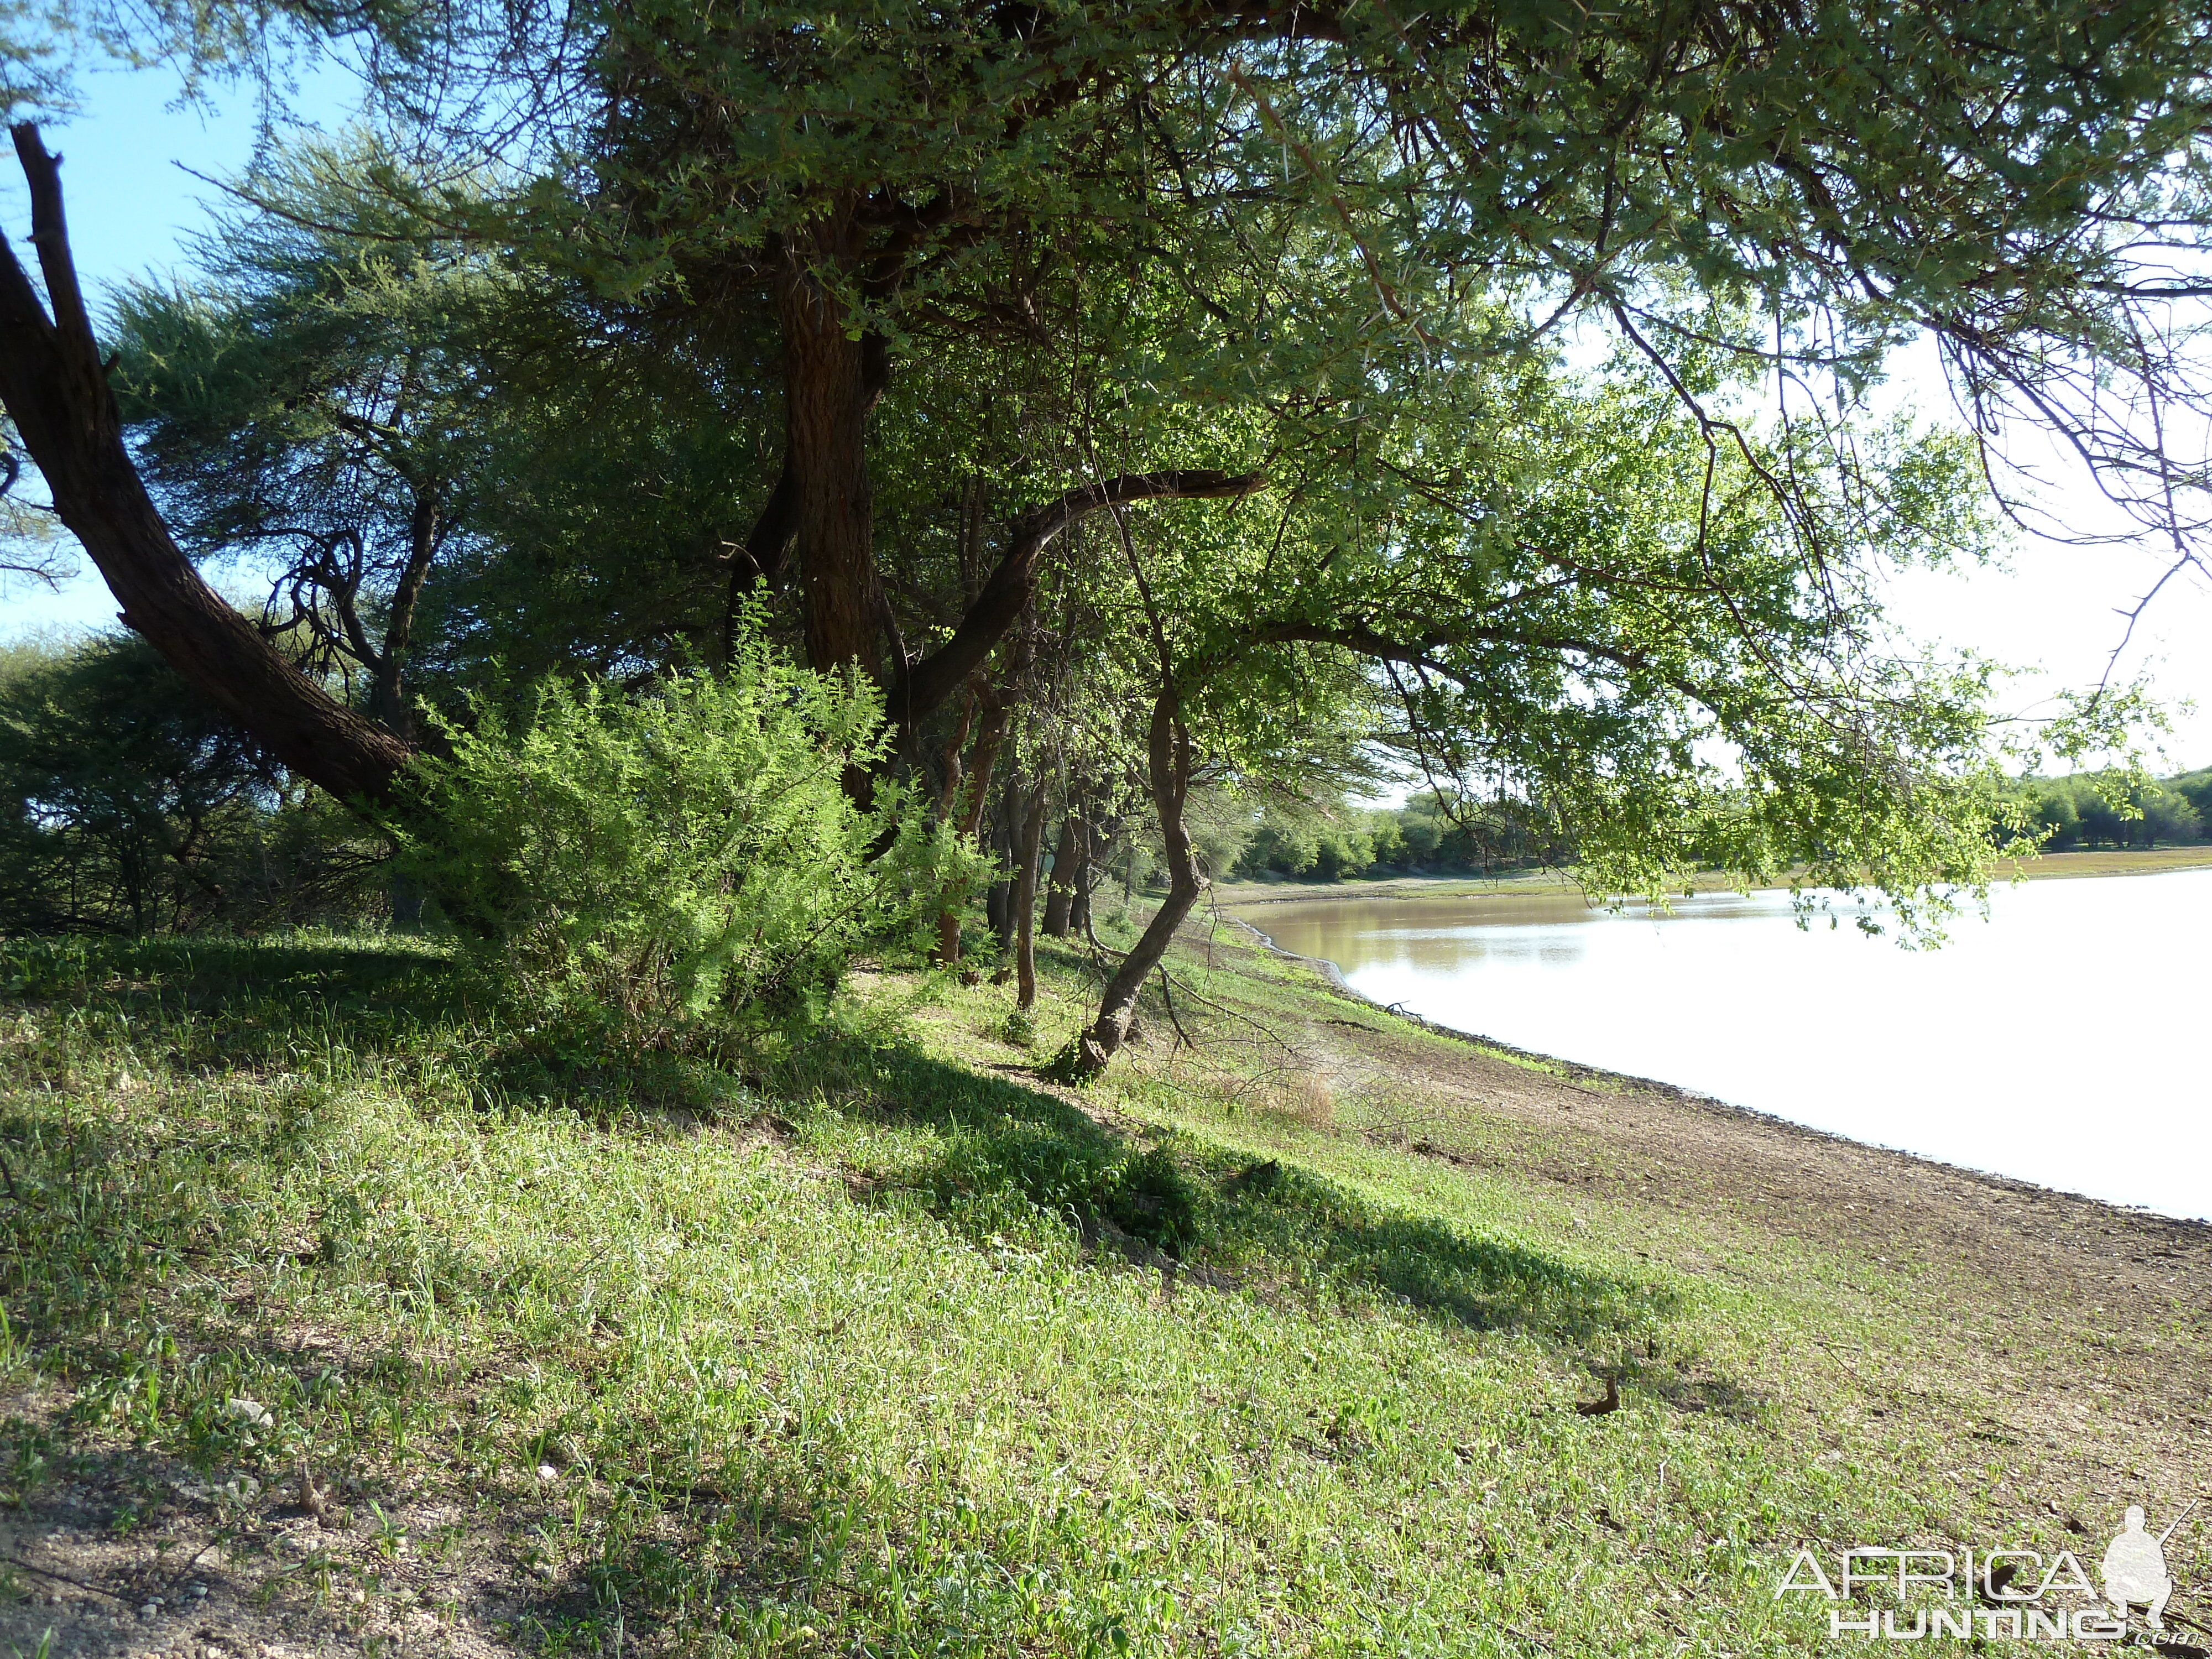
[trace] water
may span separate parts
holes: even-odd
[[[1283,949],[1334,961],[1357,991],[1445,1024],[1531,1050],[1656,1079],[1850,1138],[2178,1217],[2212,1218],[2212,1024],[2207,1013],[2206,953],[2212,951],[2212,870],[2134,877],[2042,880],[1993,893],[1990,921],[1961,916],[1941,951],[1913,952],[1844,927],[1798,931],[1784,894],[1712,895],[1677,902],[1674,915],[1593,909],[1574,894],[1316,901],[1254,907],[1248,915]]]

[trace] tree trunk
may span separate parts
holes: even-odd
[[[1074,890],[1074,870],[1082,834],[1078,812],[1072,808],[1062,819],[1054,851],[1042,928],[1048,937],[1066,938],[1069,934]]]
[[[958,821],[958,833],[963,840],[975,841],[980,833],[998,751],[1011,714],[1006,699],[992,692],[983,711],[983,721],[968,762],[965,804]],[[962,947],[962,906],[953,903],[939,913],[938,961],[948,964],[959,961]]]
[[[1017,847],[1018,867],[1014,896],[1017,937],[1018,1007],[1025,1011],[1033,1006],[1036,996],[1034,947],[1036,880],[1041,857],[1047,793],[1041,779],[1022,823]]]
[[[435,496],[418,489],[410,515],[409,555],[392,598],[382,648],[377,660],[369,704],[370,710],[386,728],[404,741],[412,742],[416,730],[413,712],[407,702],[405,671],[411,651],[413,626],[421,595],[441,537],[441,516]]]
[[[805,636],[809,665],[820,672],[855,665],[878,683],[884,678],[878,574],[872,556],[872,507],[866,453],[867,417],[882,383],[866,338],[854,337],[848,307],[824,280],[853,270],[858,244],[848,208],[817,223],[809,245],[787,249],[779,284],[779,309],[785,360],[786,464],[793,485],[793,509],[805,611]]]
[[[13,127],[14,143],[30,189],[35,246],[53,310],[51,317],[10,245],[0,238],[0,398],[52,494],[56,514],[82,545],[119,604],[124,623],[142,634],[184,679],[259,741],[285,767],[347,801],[389,804],[411,755],[407,744],[337,701],[301,673],[204,582],[176,545],[145,489],[124,441],[118,412],[95,343],[68,244],[57,159],[45,150],[34,124]]]
[[[1010,957],[1013,939],[1012,879],[1017,831],[1023,808],[1023,797],[1017,783],[1010,779],[1005,788],[994,819],[991,849],[997,856],[1000,874],[988,890],[986,902],[987,918],[997,939],[1001,966],[999,977],[1011,966]]]
[[[1077,855],[1069,927],[1070,933],[1088,939],[1092,930],[1091,896],[1091,868],[1087,822],[1084,826],[1084,839]]]
[[[1175,935],[1207,884],[1183,817],[1192,768],[1189,737],[1181,720],[1172,682],[1156,699],[1149,735],[1149,763],[1152,788],[1164,843],[1164,861],[1170,878],[1169,893],[1136,945],[1107,985],[1094,1025],[1079,1039],[1073,1069],[1079,1078],[1101,1073],[1126,1039],[1144,982],[1159,964]]]

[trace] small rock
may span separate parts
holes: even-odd
[[[226,1401],[226,1410],[232,1418],[254,1427],[273,1427],[274,1417],[266,1407],[249,1398],[231,1398]]]
[[[542,1480],[549,1481],[557,1479],[558,1472],[550,1463],[541,1463],[537,1469],[538,1477]]]
[[[159,1609],[155,1604],[150,1601],[138,1607],[138,1616],[144,1620],[151,1620],[157,1615]]]

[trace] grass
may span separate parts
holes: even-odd
[[[2149,848],[2087,850],[2045,854],[2019,865],[2019,873],[2028,879],[2144,874],[2212,866],[2212,843]]]
[[[745,1073],[548,1059],[470,1001],[435,948],[401,940],[305,936],[259,943],[6,948],[0,963],[0,1145],[6,1153],[4,1500],[27,1513],[73,1480],[139,1480],[107,1524],[152,1527],[171,1500],[147,1469],[191,1470],[242,1587],[270,1607],[333,1607],[359,1632],[393,1598],[532,1652],[980,1654],[1769,1654],[1826,1650],[1826,1625],[1770,1593],[1779,1566],[1802,1544],[1957,1537],[2008,1510],[2006,1457],[1931,1415],[1882,1412],[1899,1384],[1881,1362],[1944,1319],[1898,1269],[1755,1231],[1738,1215],[1669,1216],[1570,1195],[1496,1164],[1462,1168],[1391,1148],[1389,1093],[1304,1070],[1269,1033],[1336,1017],[1345,1006],[1282,963],[1221,945],[1188,964],[1215,1001],[1149,1006],[1135,1058],[1081,1096],[1042,1085],[1032,1072],[1080,1018],[1091,971],[1075,952],[1048,948],[1041,1006],[1017,1022],[1008,991],[907,969],[861,975],[824,1031],[759,1054]],[[303,1464],[351,1514],[337,1540],[290,1553],[270,1504]],[[1656,1227],[1694,1237],[1719,1271],[1686,1273],[1650,1249]],[[1813,1380],[1817,1435],[1777,1403],[1783,1377]],[[1607,1376],[1624,1385],[1617,1413],[1577,1414]]]

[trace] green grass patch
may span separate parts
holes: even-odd
[[[1686,1276],[1644,1250],[1650,1216],[1577,1205],[1502,1176],[1405,1156],[1358,1130],[1368,1104],[1301,1117],[1257,1029],[1347,1006],[1249,952],[1198,968],[1211,1001],[1147,1008],[1137,1060],[1083,1095],[1042,1086],[1030,1070],[1079,1019],[1090,965],[1055,946],[1031,1025],[1010,1028],[1006,992],[905,971],[865,981],[826,1028],[736,1068],[622,1066],[492,1021],[428,945],[307,935],[263,944],[9,946],[0,958],[0,1133],[14,1188],[4,1207],[6,1362],[18,1410],[0,1431],[7,1499],[27,1505],[78,1462],[143,1450],[182,1461],[253,1531],[249,1480],[271,1490],[303,1462],[380,1516],[436,1497],[457,1519],[410,1546],[489,1563],[524,1585],[507,1634],[534,1651],[602,1651],[612,1635],[665,1652],[901,1654],[1820,1652],[1826,1628],[1770,1596],[1772,1571],[1801,1542],[1936,1536],[1990,1509],[2002,1457],[1968,1467],[1927,1419],[1868,1415],[1881,1384],[1832,1377],[1828,1434],[1807,1435],[1786,1360],[1864,1334],[1865,1264],[1801,1249],[1796,1268],[1748,1279]],[[1606,1376],[1623,1388],[1618,1413],[1577,1415]],[[270,1595],[305,1594],[313,1575],[269,1566]],[[1856,1285],[1858,1299],[1828,1309],[1820,1285]]]

